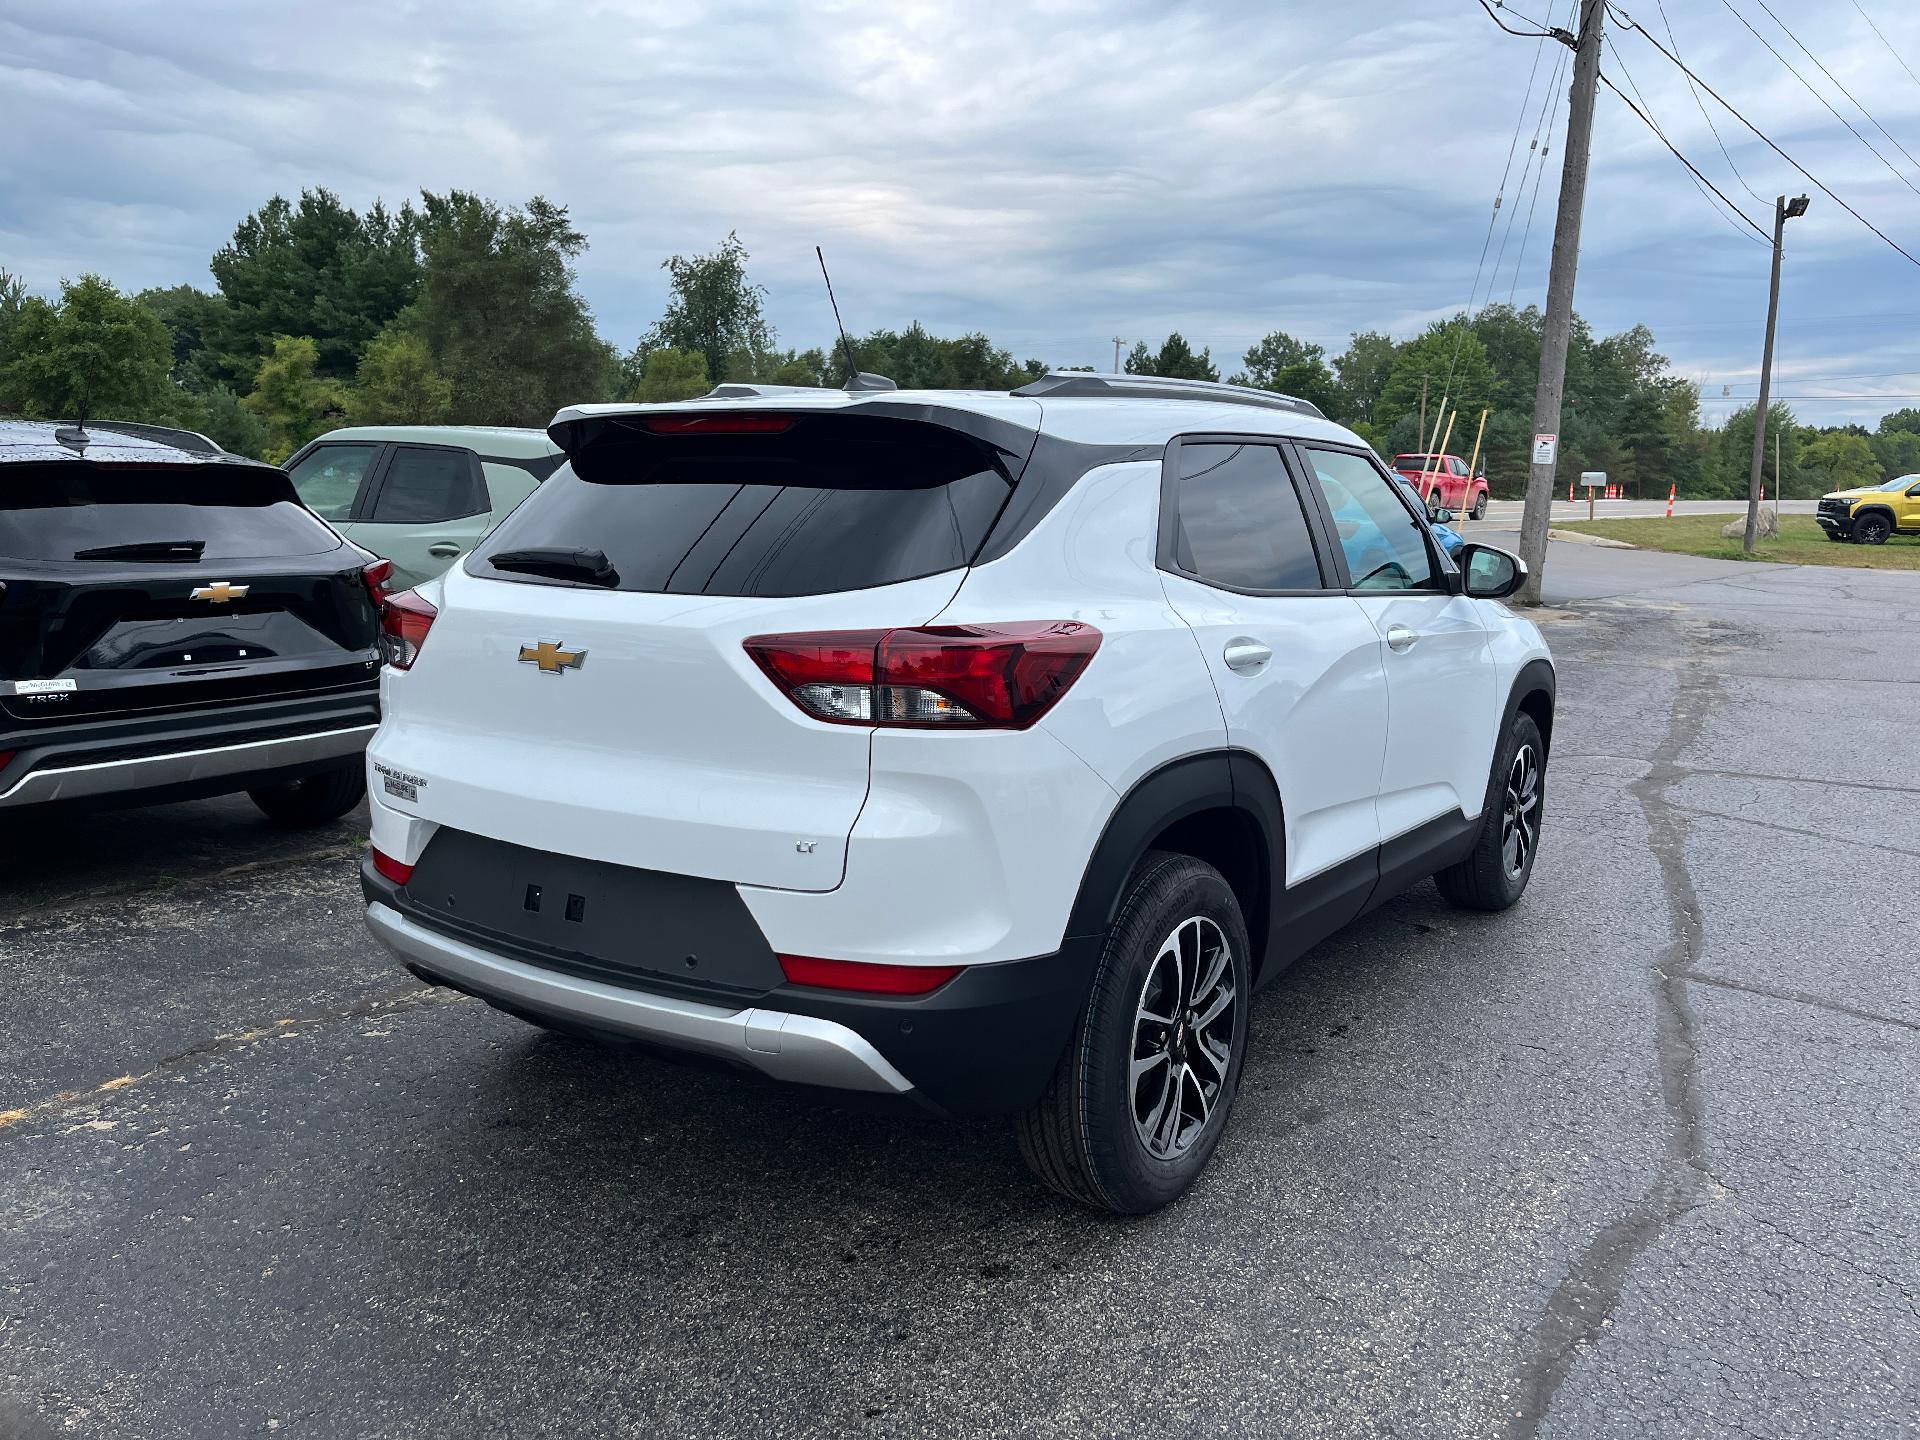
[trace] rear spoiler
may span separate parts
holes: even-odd
[[[1035,406],[1035,424],[1027,425],[959,405],[891,398],[890,392],[839,392],[810,387],[728,384],[695,401],[660,405],[616,404],[577,405],[560,409],[547,428],[548,437],[572,460],[610,432],[642,433],[641,418],[658,415],[688,416],[771,412],[792,414],[798,423],[817,417],[835,419],[870,417],[927,425],[964,436],[998,454],[1010,475],[1017,476],[1038,438],[1038,410]]]

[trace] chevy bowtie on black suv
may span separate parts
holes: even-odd
[[[0,421],[0,817],[47,803],[143,804],[246,790],[268,816],[284,823],[319,823],[351,810],[364,792],[363,750],[378,721],[378,609],[388,565],[351,545],[303,506],[283,471],[230,454],[190,433]]]

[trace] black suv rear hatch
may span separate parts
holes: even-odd
[[[285,474],[271,467],[243,463],[117,464],[76,459],[0,465],[0,710],[15,720],[41,723],[305,694],[366,684],[377,668],[377,610],[362,574],[367,558],[301,505]]]

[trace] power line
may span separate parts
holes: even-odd
[[[1518,281],[1559,114],[1552,109],[1552,102],[1559,90],[1560,80],[1572,52],[1563,48],[1557,55],[1546,92],[1543,96],[1527,163],[1535,166],[1532,193],[1528,202],[1527,217],[1509,288],[1508,306],[1514,305]],[[1496,260],[1494,285],[1511,234],[1514,212],[1510,212],[1499,255]],[[1569,23],[1573,18],[1575,0],[1569,0]],[[1524,167],[1520,189],[1526,187],[1526,173]],[[1546,141],[1542,145],[1543,128]]]
[[[1478,0],[1482,7],[1500,28],[1510,34],[1523,38],[1559,38],[1552,29],[1510,10],[1503,0],[1495,0],[1495,4],[1489,4],[1487,0]],[[1495,11],[1499,9],[1507,9],[1517,17],[1536,27],[1533,31],[1524,31],[1516,30],[1506,24]]]
[[[1731,0],[1720,0],[1723,5],[1829,112],[1904,185],[1919,196],[1920,189],[1909,180],[1833,105],[1734,7]]]
[[[1650,113],[1651,108],[1626,65],[1623,52],[1616,46],[1612,56],[1641,104],[1636,106],[1602,71],[1601,80],[1632,109],[1685,167],[1693,178],[1696,190],[1713,205],[1706,192],[1710,189],[1741,223],[1745,223],[1763,245],[1769,243],[1765,232],[1721,191],[1669,140],[1664,131]],[[1745,235],[1728,215],[1716,208],[1715,212],[1739,234]]]
[[[1920,163],[1886,128],[1808,48],[1774,11],[1766,0],[1755,0],[1776,25],[1855,107],[1911,164],[1920,170]]]
[[[1758,204],[1765,205],[1767,201],[1753,190],[1735,164],[1692,79],[1688,76],[1689,91],[1737,181]],[[1676,54],[1678,49],[1676,37],[1664,7],[1664,0],[1656,0],[1663,23]]]
[[[1854,7],[1879,39],[1883,46],[1907,74],[1920,86],[1920,78],[1899,54],[1857,0],[1852,0]]]
[[[1851,205],[1846,202],[1785,151],[1707,83],[1685,65],[1642,26],[1609,5],[1608,10],[1624,28],[1636,31],[1685,74],[1694,79],[1706,93],[1812,184],[1909,262],[1920,268],[1920,260],[1888,236]]]

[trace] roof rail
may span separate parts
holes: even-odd
[[[1010,393],[1015,395],[1039,398],[1100,398],[1185,399],[1277,409],[1324,419],[1324,413],[1312,403],[1293,396],[1226,383],[1153,376],[1076,371],[1052,371]]]

